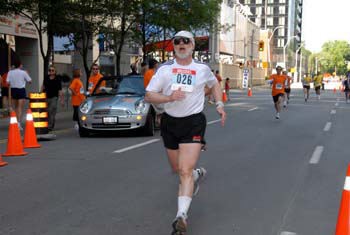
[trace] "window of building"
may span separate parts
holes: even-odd
[[[267,15],[273,15],[273,8],[274,7],[271,6],[267,7]]]
[[[267,17],[267,25],[272,26],[273,24],[273,17]]]
[[[245,0],[245,4],[250,4],[250,0]]]
[[[284,16],[286,8],[285,6],[284,6],[279,6],[279,14],[283,14]]]
[[[256,4],[262,4],[262,0],[256,0]]]
[[[285,35],[285,30],[286,29],[283,28],[279,29],[278,34],[279,36],[284,37]]]
[[[279,3],[286,3],[286,0],[279,0]]]
[[[284,39],[278,39],[277,42],[277,47],[284,47],[285,46],[284,43]]]
[[[268,3],[273,4],[274,2],[274,0],[268,0]]]
[[[256,7],[256,15],[260,15],[261,17],[262,13],[262,7]]]
[[[285,17],[279,17],[279,25],[280,25],[284,26],[285,24]]]

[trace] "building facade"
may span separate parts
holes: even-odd
[[[239,0],[240,3],[249,6],[250,10],[252,14],[249,17],[251,21],[256,22],[260,24],[261,29],[267,30],[274,33],[272,36],[270,43],[271,55],[271,67],[275,67],[277,63],[282,63],[286,62],[286,67],[290,68],[294,66],[295,52],[301,44],[303,0]],[[284,59],[283,53],[286,55]],[[285,53],[283,52],[285,47]]]

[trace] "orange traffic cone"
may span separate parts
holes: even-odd
[[[7,152],[2,156],[23,156],[27,154],[29,153],[23,151],[23,146],[21,141],[20,130],[19,130],[16,116],[15,112],[11,112],[10,117],[10,123],[8,135]]]
[[[339,211],[338,220],[336,230],[336,235],[350,235],[350,164],[348,164],[348,168],[345,183],[344,189],[342,195],[341,203]]]
[[[30,108],[29,110],[28,108],[27,113],[25,130],[24,144],[24,148],[38,148],[42,146],[39,144],[38,144],[35,130],[33,120],[33,116]]]
[[[0,167],[3,166],[7,165],[9,163],[2,161],[2,156],[0,153]]]
[[[222,100],[223,102],[227,102],[227,97],[226,92],[224,89],[222,96]]]
[[[252,92],[251,88],[248,88],[248,96],[252,96]]]
[[[333,91],[335,95],[336,93],[336,88],[334,86],[334,90]]]

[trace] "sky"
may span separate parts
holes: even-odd
[[[303,11],[302,40],[305,41],[305,47],[312,52],[320,52],[323,44],[328,41],[333,40],[347,40],[350,44],[350,0],[304,0]]]

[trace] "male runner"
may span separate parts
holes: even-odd
[[[285,91],[284,102],[283,107],[286,107],[288,103],[289,104],[291,89],[292,78],[289,75],[288,77],[287,71],[283,71],[283,75],[285,75],[287,79],[287,82],[285,86]]]
[[[309,98],[310,84],[312,82],[312,78],[310,77],[308,73],[305,73],[305,77],[302,80],[303,87],[304,93],[304,97],[306,103]]]
[[[348,72],[343,82],[344,90],[345,95],[346,103],[349,103],[350,95],[350,72]]]
[[[315,90],[318,100],[320,100],[320,92],[323,80],[323,75],[321,75],[318,71],[317,73],[314,77],[314,86]]]
[[[206,85],[210,88],[215,99],[218,113],[221,115],[221,124],[224,125],[226,114],[223,107],[222,96],[222,92],[219,83],[207,65],[192,59],[192,54],[194,49],[195,43],[192,33],[185,31],[180,31],[174,36],[173,41],[176,59],[165,63],[160,66],[147,87],[145,101],[155,104],[164,103],[164,112],[162,116],[161,127],[161,133],[166,150],[172,169],[180,175],[180,181],[178,195],[178,211],[175,219],[173,223],[173,234],[184,234],[187,229],[187,214],[192,200],[195,178],[200,171],[203,174],[202,170],[194,171],[197,162],[200,154],[202,141],[205,133],[206,125],[206,119],[203,113],[204,103],[205,98],[204,94]]]
[[[287,79],[288,78],[284,75],[282,73],[283,68],[281,66],[277,66],[276,68],[277,74],[272,74],[270,77],[270,82],[272,85],[272,95],[276,112],[275,118],[278,119],[280,118],[281,105],[284,95],[285,90],[285,86]]]

